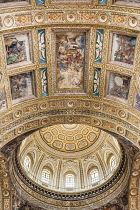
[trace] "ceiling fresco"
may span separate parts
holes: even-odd
[[[139,74],[139,48],[140,44],[138,14],[136,8],[131,8],[132,15],[129,14],[130,9],[126,7],[123,13],[121,6],[117,14],[113,11],[119,8],[115,5],[111,11],[113,3],[109,3],[110,12],[105,5],[104,12],[99,12],[93,1],[84,5],[85,10],[81,9],[84,3],[79,5],[79,9],[67,10],[66,7],[72,8],[73,4],[68,5],[64,3],[62,11],[62,5],[57,4],[57,1],[46,1],[45,4],[49,6],[47,11],[43,5],[41,11],[37,5],[35,6],[36,10],[29,11],[27,6],[22,13],[20,8],[10,8],[11,13],[6,14],[8,8],[4,9],[5,14],[1,12],[1,34],[0,45],[3,53],[0,56],[1,61],[0,70],[0,92],[1,132],[0,137],[2,146],[11,139],[35,128],[58,123],[84,123],[111,131],[123,136],[139,147],[140,101]],[[79,117],[74,114],[75,110],[80,110],[78,113]],[[32,0],[30,9],[36,4]],[[25,116],[31,114],[31,118],[24,118]],[[86,6],[95,10],[86,10]],[[7,127],[9,123],[11,123],[9,128]],[[40,120],[37,115],[41,116]],[[64,111],[60,112],[61,108]],[[57,9],[59,5],[59,12]]]
[[[17,142],[25,135],[41,128],[40,132],[46,142],[49,138],[44,137],[47,130],[51,130],[51,126],[61,127],[61,124],[81,124],[78,129],[81,131],[83,124],[105,130],[126,140],[126,142],[134,145],[140,149],[140,64],[139,60],[140,54],[140,26],[139,1],[97,0],[78,1],[74,0],[32,0],[28,1],[4,0],[0,2],[0,47],[1,51],[0,56],[0,149],[7,147],[9,151],[14,141]],[[80,143],[81,139],[76,141],[76,136],[67,134],[67,136],[71,137],[74,150],[81,150],[94,143],[89,138],[87,142]],[[51,138],[48,144],[55,146],[56,151],[61,144],[62,152],[69,141],[65,136],[65,145],[62,141],[56,143],[56,139]],[[94,131],[95,135],[99,135],[99,131]],[[56,135],[58,142],[60,136]]]

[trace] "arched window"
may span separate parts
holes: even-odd
[[[26,170],[29,170],[31,165],[31,160],[29,156],[27,154],[24,159],[24,166]]]
[[[115,156],[112,156],[110,159],[110,166],[112,172],[116,167],[117,163],[116,162]]]
[[[97,169],[93,169],[95,170],[92,170],[90,174],[91,180],[91,184],[93,184],[99,181],[99,174]]]
[[[43,169],[42,174],[42,181],[48,184],[50,183],[50,171],[46,170],[48,169]]]
[[[66,176],[65,183],[65,187],[68,188],[74,188],[75,186],[75,176],[72,174],[67,174]]]

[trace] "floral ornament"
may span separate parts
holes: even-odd
[[[40,29],[39,31],[38,29],[38,33],[39,47],[39,55],[40,63],[46,63],[46,59],[47,61],[46,56],[46,50],[45,35],[45,29]]]
[[[94,71],[94,76],[93,89],[93,96],[99,96],[99,92],[100,80],[100,75],[101,69],[99,68],[95,68]]]
[[[104,30],[100,29],[97,29],[96,35],[96,39],[95,52],[95,62],[101,63],[102,61],[102,54],[103,44]]]

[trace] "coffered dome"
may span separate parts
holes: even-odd
[[[40,130],[40,134],[43,140],[50,146],[60,151],[71,152],[79,151],[85,149],[95,143],[99,136],[101,131],[100,130],[100,129],[85,125],[77,124],[59,124],[61,125],[56,125],[45,128]]]
[[[86,125],[74,124],[60,124],[41,129],[41,130],[34,133],[25,139],[22,143],[19,149],[18,156],[23,169],[27,177],[28,177],[40,185],[56,191],[65,192],[78,192],[88,190],[96,187],[103,184],[109,180],[114,174],[119,167],[121,163],[122,159],[122,151],[116,138],[105,132],[97,128],[90,126]],[[67,176],[70,176],[67,181],[66,180]]]

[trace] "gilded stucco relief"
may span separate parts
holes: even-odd
[[[14,145],[19,143],[24,135],[29,132],[48,126],[59,124],[74,124],[79,123],[100,128],[121,136],[136,146],[140,148],[140,78],[139,74],[140,38],[139,34],[140,26],[140,16],[138,10],[140,3],[137,1],[96,1],[72,0],[68,2],[64,0],[12,1],[3,0],[0,4],[1,11],[0,16],[0,46],[1,50],[0,59],[0,146],[7,151],[12,151]],[[88,142],[78,143],[79,148],[88,146]],[[57,148],[64,147],[56,140],[53,145]],[[76,149],[75,144],[66,147],[68,151]],[[5,199],[5,205],[8,205],[8,199]],[[134,204],[136,196],[132,196]],[[14,143],[11,141],[15,139]]]
[[[11,189],[10,178],[8,168],[8,164],[7,160],[3,155],[1,152],[0,157],[0,198],[1,196],[0,203],[0,209],[3,210],[11,210],[11,204],[12,200]]]
[[[133,163],[132,170],[130,179],[129,192],[129,209],[134,209],[138,210],[140,207],[139,199],[140,193],[140,173],[139,169],[140,165],[140,155],[138,152],[135,156],[134,161],[133,159]]]

